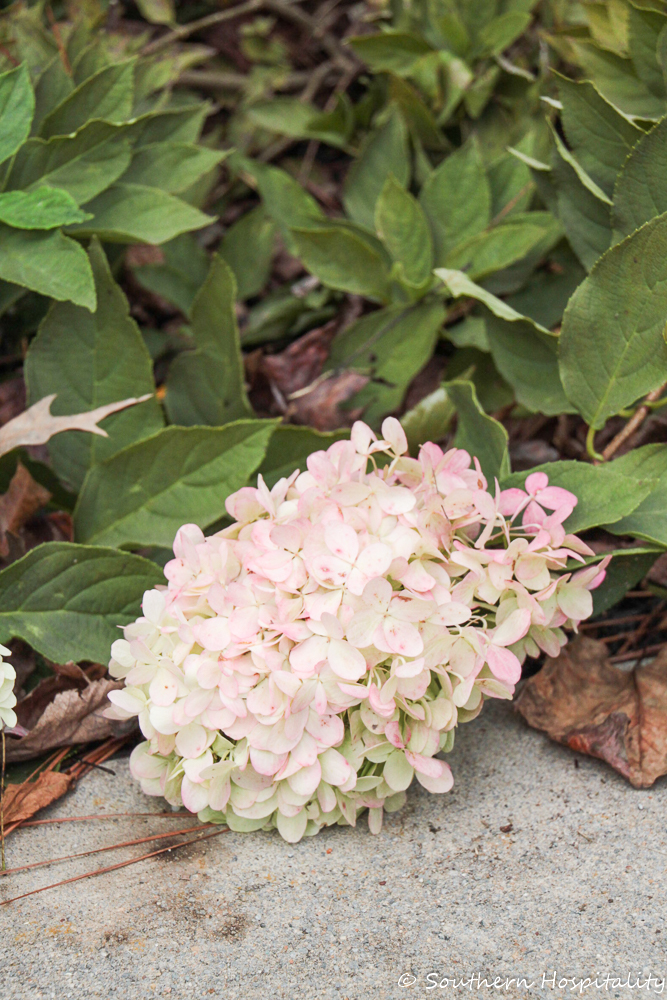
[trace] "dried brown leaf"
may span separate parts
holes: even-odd
[[[105,718],[102,713],[108,704],[107,697],[109,692],[121,686],[121,682],[105,678],[90,681],[79,667],[73,663],[58,667],[59,673],[42,681],[16,708],[19,723],[29,730],[29,734],[20,740],[8,741],[6,746],[7,760],[13,762],[28,760],[56,748],[108,738],[114,731],[112,721]]]
[[[553,739],[578,752],[603,759],[636,787],[648,787],[667,772],[667,649],[663,649],[650,665],[624,672],[609,662],[605,644],[582,636],[566,647],[556,659],[548,659],[539,673],[528,679],[515,705],[530,725],[547,733]]]
[[[8,784],[5,789],[3,801],[4,826],[20,821],[29,819],[37,812],[63,796],[70,786],[72,779],[69,775],[56,771],[46,771],[39,774],[35,781],[18,784]]]
[[[97,426],[98,422],[113,413],[151,398],[151,393],[137,398],[130,398],[102,406],[88,412],[64,416],[53,416],[49,410],[57,394],[50,394],[42,399],[0,428],[0,456],[16,448],[44,444],[54,435],[69,430],[80,430],[107,437],[107,432]]]
[[[41,485],[35,481],[23,464],[19,461],[6,493],[0,496],[0,556],[6,558],[9,554],[9,543],[7,537],[8,532],[16,537],[28,521],[43,507],[47,504],[51,497],[51,493]]]

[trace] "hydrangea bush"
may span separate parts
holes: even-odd
[[[274,829],[291,843],[334,823],[353,825],[365,809],[371,831],[380,831],[383,814],[400,808],[414,776],[429,792],[447,792],[454,783],[449,765],[435,755],[452,749],[456,724],[474,719],[486,698],[512,698],[525,655],[557,654],[571,629],[592,612],[591,590],[603,580],[606,563],[568,572],[568,560],[580,563],[593,552],[562,526],[578,499],[563,488],[549,486],[545,473],[528,475],[524,489],[489,490],[478,462],[462,449],[423,445],[417,459],[408,457],[405,435],[398,421],[391,417],[382,424],[382,441],[361,421],[353,426],[351,437],[309,457],[306,468],[268,489],[260,476],[257,488],[244,487],[226,501],[234,524],[207,538],[196,525],[184,525],[175,537],[174,559],[165,566],[166,587],[145,593],[142,616],[113,645],[109,672],[126,686],[110,693],[112,718],[138,717],[145,740],[132,752],[131,769],[145,791],[237,830]]]

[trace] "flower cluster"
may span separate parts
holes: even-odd
[[[4,727],[11,728],[17,726],[17,717],[14,711],[17,701],[14,691],[14,683],[16,676],[14,666],[4,661],[1,657],[11,655],[11,650],[0,644],[0,729]]]
[[[524,655],[556,654],[566,640],[564,631],[592,612],[591,590],[604,579],[604,564],[567,572],[568,560],[583,562],[592,550],[562,527],[577,501],[572,493],[549,485],[544,473],[528,475],[524,488],[489,492],[478,462],[461,449],[442,450],[430,442],[421,448],[418,459],[408,457],[405,436],[398,421],[389,417],[382,426],[382,441],[363,423],[355,423],[350,437],[308,457],[307,471],[281,480],[269,491],[263,480],[228,497],[227,509],[235,523],[208,538],[195,525],[185,525],[176,536],[173,560],[164,567],[168,586],[145,593],[142,616],[113,645],[110,672],[127,686],[110,694],[114,719],[137,717],[146,740],[132,753],[131,768],[145,791],[238,830],[276,827],[292,843],[333,823],[355,824],[359,812],[367,809],[371,831],[379,831],[384,810],[398,809],[414,776],[430,792],[447,792],[453,781],[449,766],[435,754],[452,748],[456,724],[476,717],[486,697],[511,698]]]

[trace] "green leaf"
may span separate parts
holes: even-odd
[[[583,265],[588,271],[609,247],[611,240],[610,206],[593,194],[589,187],[584,184],[571,164],[565,160],[559,151],[554,150],[552,175],[556,191],[556,209],[572,247]]]
[[[59,301],[71,301],[93,311],[96,302],[94,280],[86,252],[76,241],[68,238],[59,230],[47,232],[18,230],[0,224],[0,279],[17,284]]]
[[[79,236],[98,235],[101,239],[113,242],[137,242],[158,245],[172,239],[181,233],[199,229],[211,223],[212,218],[178,198],[158,189],[139,185],[117,182],[84,206],[93,216],[91,221],[72,227],[68,231]]]
[[[217,428],[191,427],[169,427],[152,436],[125,449],[104,463],[93,467],[87,476],[75,510],[75,530],[80,541],[112,544],[117,546],[146,545],[171,546],[176,532],[183,523],[191,522],[205,528],[224,516],[226,497],[244,485],[261,463],[275,426],[274,421],[248,420]]]
[[[204,120],[211,110],[211,105],[198,99],[195,103],[172,107],[162,110],[148,112],[132,122],[130,127],[132,138],[136,140],[137,148],[150,144],[167,141],[193,143],[198,140]]]
[[[30,131],[33,136],[38,134],[45,117],[68,97],[74,89],[75,85],[72,78],[65,69],[60,53],[57,53],[39,75],[34,83],[35,101],[35,110]]]
[[[549,484],[567,489],[577,496],[579,502],[570,516],[564,523],[567,531],[576,533],[601,525],[615,524],[636,508],[649,493],[653,484],[652,480],[630,477],[615,469],[616,463],[596,466],[583,462],[571,461],[555,461],[532,468],[527,472],[516,473],[506,478],[501,484],[502,489],[524,486],[526,476],[535,472],[545,472],[549,478]]]
[[[557,225],[550,213],[530,212],[520,215],[511,216],[493,227],[470,238],[457,246],[446,255],[445,264],[448,268],[467,271],[471,279],[479,280],[510,266],[523,258],[544,239],[550,229]]]
[[[639,79],[631,62],[609,51],[604,51],[591,43],[572,39],[570,43],[575,56],[575,60],[583,69],[584,75],[592,81],[602,96],[623,114],[630,118],[657,120],[665,114],[665,102],[650,91],[644,82]]]
[[[70,303],[54,304],[42,323],[26,357],[25,372],[30,405],[52,392],[58,394],[52,408],[55,415],[83,412],[126,398],[155,392],[151,362],[138,327],[130,316],[128,303],[120,287],[114,282],[104,252],[97,241],[93,241],[89,250],[97,297],[97,308],[94,313]],[[108,417],[102,425],[109,437],[73,432],[58,434],[48,446],[54,468],[63,481],[79,490],[90,467],[110,457],[129,444],[156,432],[164,424],[158,400],[154,398]]]
[[[667,23],[665,15],[646,9],[640,9],[631,4],[629,8],[628,37],[629,54],[635,71],[651,93],[665,101],[665,82],[657,57],[657,47],[660,34]]]
[[[29,134],[35,108],[35,99],[27,66],[25,63],[0,75],[0,164],[12,156],[27,138]]]
[[[410,175],[410,164],[407,133],[402,117],[394,110],[384,124],[372,131],[359,157],[352,165],[347,174],[343,190],[343,202],[348,215],[353,220],[373,232],[375,204],[389,175],[393,174],[401,185],[407,186]]]
[[[283,170],[269,166],[232,154],[229,161],[231,168],[249,176],[258,188],[267,212],[277,222],[289,253],[296,254],[296,249],[290,227],[305,227],[324,221],[324,215],[314,198],[305,191],[299,183]]]
[[[667,379],[667,345],[663,336],[667,311],[667,212],[607,251],[573,295],[564,314],[560,342],[560,373],[566,394],[589,425],[597,429],[603,427],[607,419]]]
[[[483,27],[478,36],[478,50],[485,55],[498,55],[510,46],[524,31],[532,19],[530,13],[518,11],[510,11],[495,18]]]
[[[264,206],[260,205],[246,213],[231,226],[224,235],[218,250],[219,255],[225,260],[234,273],[238,289],[238,299],[244,300],[258,295],[267,283],[270,275],[276,239],[276,225],[268,215]]]
[[[667,546],[667,447],[663,444],[655,444],[636,449],[613,461],[612,466],[619,474],[651,481],[653,487],[648,495],[625,517],[608,526],[609,530],[618,535],[629,535]]]
[[[392,307],[367,314],[338,335],[334,340],[327,368],[347,367],[372,376],[373,380],[354,397],[354,406],[365,406],[364,419],[373,425],[400,405],[408,385],[432,356],[444,318],[442,303],[424,300],[408,307]]]
[[[569,299],[578,285],[584,280],[586,273],[565,239],[549,254],[546,266],[535,270],[522,289],[509,297],[506,301],[514,309],[545,328],[551,329],[560,323],[565,308]]]
[[[401,186],[391,174],[382,190],[375,207],[375,228],[395,262],[402,263],[405,276],[409,282],[417,286],[425,283],[430,277],[433,266],[433,252],[431,235],[425,215],[417,200]]]
[[[559,83],[559,94],[563,106],[562,115],[563,126],[574,155],[594,182],[610,197],[613,193],[615,180],[633,146],[643,135],[642,131],[630,122],[602,97],[590,82],[576,82],[557,75]]]
[[[78,545],[64,542],[51,542],[36,547],[0,573],[0,641],[5,642],[17,637],[27,642],[40,654],[58,663],[86,660],[107,663],[111,643],[119,636],[118,626],[126,625],[138,615],[143,592],[165,582],[162,571],[156,564],[138,556],[108,548]]]
[[[183,192],[216,166],[228,155],[227,151],[214,150],[188,143],[163,142],[143,145],[134,155],[130,164],[122,177],[122,183],[142,185],[152,188],[158,188],[171,194]]]
[[[368,241],[354,231],[331,225],[321,225],[317,228],[293,228],[291,232],[298,256],[308,271],[328,287],[355,294],[360,294],[379,302],[386,302],[389,296],[389,275],[387,265],[381,254],[370,245]]]
[[[447,144],[439,128],[436,120],[417,88],[400,77],[392,74],[389,81],[389,97],[400,110],[411,134],[414,142],[419,142],[427,149],[442,150]]]
[[[466,296],[473,298],[485,305],[495,316],[510,322],[522,321],[526,318],[505,302],[470,280],[466,274],[453,269],[439,268],[434,272],[443,282],[451,294],[455,298]],[[546,329],[536,324],[537,328],[548,334]]]
[[[149,22],[153,24],[163,24],[170,25],[175,23],[176,19],[174,4],[174,0],[137,0],[137,5],[142,16]]]
[[[506,153],[497,160],[489,169],[487,174],[491,195],[491,210],[490,215],[493,219],[502,211],[506,217],[519,212],[527,211],[533,198],[535,187],[529,168],[526,164],[510,153]]]
[[[0,193],[0,222],[18,229],[47,230],[82,221],[88,217],[86,212],[82,211],[68,192],[60,189],[43,186],[29,191],[11,191]]]
[[[639,228],[646,222],[667,211],[667,119],[666,117],[641,138],[627,159],[617,179],[614,191],[612,213],[614,232],[614,243],[619,241]]]
[[[236,286],[233,274],[226,263],[214,255],[206,280],[194,299],[192,310],[192,333],[197,350],[181,352],[172,362],[169,371],[165,404],[171,422],[187,426],[198,424],[218,426],[253,414],[244,389],[244,376],[235,311]]]
[[[264,459],[257,472],[262,475],[268,487],[272,488],[279,479],[291,476],[297,469],[303,472],[307,469],[307,457],[314,452],[326,450],[336,441],[350,438],[348,429],[326,433],[317,431],[311,428],[288,425],[278,425],[269,443]]]
[[[296,98],[282,97],[275,97],[270,100],[258,101],[252,104],[247,111],[248,117],[252,123],[270,131],[296,138],[315,139],[336,146],[345,145],[349,138],[352,122],[349,112],[349,105],[339,103],[338,108],[329,113],[322,113],[314,106],[307,104]]]
[[[89,201],[108,187],[124,173],[131,160],[131,145],[127,134],[130,128],[93,120],[72,136],[57,136],[47,141],[37,138],[29,139],[16,154],[4,190],[32,188],[41,184],[67,191],[79,205]]]
[[[400,75],[409,75],[418,59],[434,50],[421,35],[393,29],[388,29],[376,34],[349,37],[347,43],[359,57],[375,72],[394,72]]]
[[[593,617],[596,617],[616,604],[646,576],[660,554],[660,550],[632,549],[621,549],[614,552],[611,562],[607,568],[605,579],[592,593],[593,599]]]
[[[131,117],[133,99],[133,90],[134,60],[129,59],[104,68],[86,80],[79,86],[45,118],[41,126],[40,133],[44,139],[57,135],[68,135],[75,132],[93,118],[116,123],[125,121]]]
[[[163,262],[138,266],[133,269],[133,274],[141,286],[173,303],[186,317],[190,314],[193,301],[208,272],[209,266],[209,258],[207,254],[191,234],[185,233],[162,245]]]
[[[419,201],[426,214],[432,230],[436,265],[443,266],[449,253],[459,244],[484,231],[491,219],[491,193],[477,141],[473,138],[459,150],[446,158],[425,182],[420,193]]]
[[[489,484],[493,484],[494,479],[502,480],[510,474],[510,466],[508,450],[508,434],[502,424],[486,414],[479,403],[474,385],[468,381],[457,381],[445,382],[444,387],[456,409],[457,417],[457,427],[455,439],[455,446],[464,449],[479,460],[483,473]]]
[[[456,413],[456,409],[445,388],[441,386],[420,400],[418,404],[404,414],[400,419],[408,441],[410,454],[416,456],[420,446],[429,441],[438,442],[444,438]]]

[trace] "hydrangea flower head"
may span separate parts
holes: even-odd
[[[437,754],[451,750],[456,724],[474,719],[486,698],[512,698],[525,655],[555,654],[566,641],[565,631],[592,612],[590,590],[604,579],[605,563],[571,573],[567,564],[594,553],[562,527],[577,498],[536,473],[526,479],[526,490],[489,488],[478,463],[462,449],[423,445],[417,459],[409,457],[401,423],[390,417],[382,425],[382,441],[362,422],[355,423],[349,439],[308,457],[307,468],[268,488],[260,476],[256,488],[245,487],[226,500],[234,524],[207,538],[196,525],[184,525],[175,538],[174,559],[165,566],[167,586],[144,594],[143,615],[113,644],[110,673],[125,680],[125,688],[110,693],[112,718],[138,717],[145,740],[132,753],[131,769],[145,791],[237,830],[275,828],[291,843],[334,823],[353,825],[366,810],[371,831],[379,832],[384,812],[400,808],[413,777],[432,793],[444,793],[453,786],[452,770]]]
[[[17,725],[17,717],[14,710],[17,700],[14,691],[14,683],[16,676],[15,668],[9,663],[3,661],[2,657],[11,655],[11,650],[0,644],[0,729],[4,727],[13,728]]]

